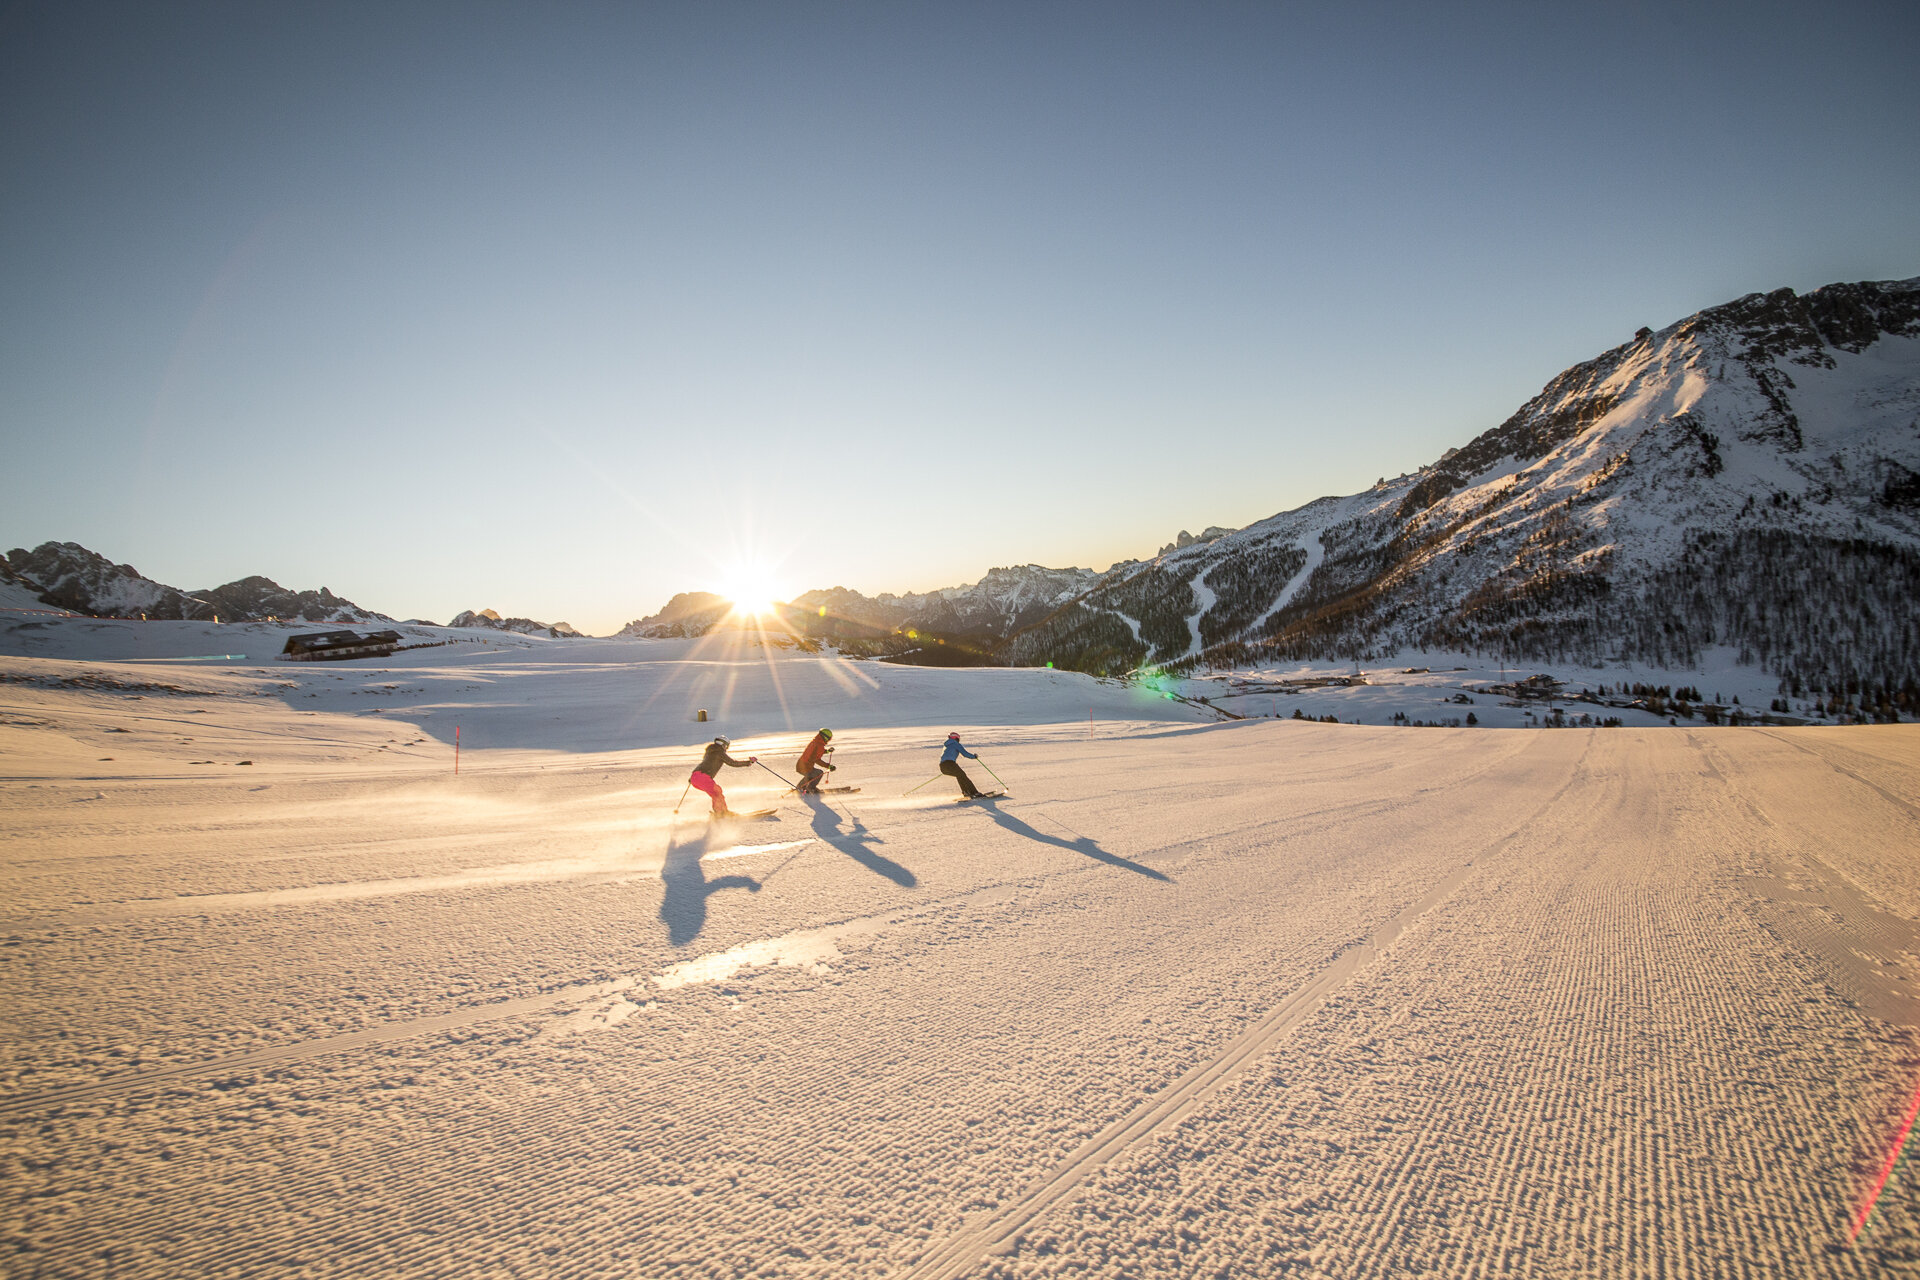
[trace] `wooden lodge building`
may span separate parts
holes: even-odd
[[[351,630],[338,630],[297,635],[288,637],[281,656],[286,660],[301,661],[337,660],[367,657],[382,657],[392,654],[403,638],[396,630],[386,630],[362,635]]]

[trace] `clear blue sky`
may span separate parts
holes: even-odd
[[[1920,275],[1920,5],[857,4],[61,3],[0,6],[0,545],[71,539],[189,590],[258,572],[406,618],[488,607],[603,632],[757,561],[783,589],[921,590],[972,580],[997,563],[1108,565],[1210,524],[1238,525],[1420,465],[1497,423],[1561,369],[1654,326],[1753,290]]]

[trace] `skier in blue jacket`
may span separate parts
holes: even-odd
[[[976,755],[964,747],[957,732],[948,734],[939,768],[941,773],[956,778],[964,798],[975,798],[981,794],[958,763],[957,757],[964,756],[970,759],[978,759]]]

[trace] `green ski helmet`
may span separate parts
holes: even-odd
[[[818,731],[820,736],[830,740],[833,736],[833,732],[831,729],[823,728]]]

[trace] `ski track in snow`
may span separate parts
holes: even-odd
[[[1217,593],[1203,581],[1211,571],[1212,566],[1208,566],[1205,571],[1195,575],[1190,583],[1198,604],[1197,611],[1186,619],[1191,638],[1189,648],[1181,658],[1196,657],[1204,647],[1200,632],[1200,621],[1213,607],[1217,600]]]
[[[973,1270],[984,1254],[1012,1253],[1025,1230],[1117,1154],[1160,1131],[1174,1129],[1210,1096],[1320,1009],[1321,1004],[1372,963],[1415,922],[1451,897],[1472,872],[1472,862],[1448,872],[1432,890],[1356,944],[1337,954],[1327,968],[1225,1046],[1220,1055],[1189,1070],[1178,1081],[1099,1133],[1007,1207],[984,1222],[970,1226],[917,1265],[910,1275],[927,1280],[955,1280]],[[1530,821],[1558,801],[1573,784],[1577,773],[1525,821]],[[1510,841],[1518,830],[1497,839],[1494,850]]]
[[[1244,629],[1243,634],[1257,635],[1261,626],[1283,609],[1304,586],[1324,560],[1326,551],[1317,531],[1299,543],[1307,552],[1307,559],[1304,565],[1285,586],[1266,611]]]
[[[948,781],[915,793],[939,737],[1007,678],[982,670],[901,682],[928,732],[894,701],[872,709],[885,732],[838,718],[841,772],[867,790],[783,809],[777,821],[736,834],[666,814],[685,782],[683,750],[613,762],[593,753],[473,751],[457,781],[395,751],[411,739],[338,711],[302,721],[299,703],[221,701],[189,727],[97,693],[7,692],[0,872],[11,906],[0,928],[0,1151],[9,1212],[0,1270],[24,1276],[787,1276],[916,1277],[1884,1275],[1920,1256],[1920,1181],[1903,1160],[1856,1245],[1846,1230],[1920,1080],[1920,730],[1884,729],[1393,730],[1294,722],[986,726],[966,733],[1015,794],[991,805],[954,806]],[[516,677],[479,724],[549,735],[546,704],[590,672]],[[786,715],[765,665],[739,672],[730,715]],[[588,741],[618,738],[628,706],[599,695],[575,701]],[[244,742],[255,766],[195,774],[181,764],[227,740]],[[1055,695],[1068,722],[1100,688],[1071,680]]]
[[[1101,1131],[1012,1203],[982,1223],[969,1226],[914,1267],[909,1275],[927,1280],[955,1280],[976,1268],[984,1255],[1010,1252],[1023,1232],[1119,1152],[1161,1130],[1174,1127],[1222,1085],[1314,1013],[1326,997],[1344,985],[1412,922],[1447,898],[1470,871],[1470,866],[1449,874],[1434,891],[1380,928],[1364,944],[1341,953],[1327,969],[1232,1041],[1216,1057],[1193,1068],[1166,1089]]]

